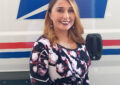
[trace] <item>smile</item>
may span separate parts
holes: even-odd
[[[67,25],[71,22],[69,21],[62,21],[60,22],[64,25]]]

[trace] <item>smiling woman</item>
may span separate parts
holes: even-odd
[[[80,22],[80,19],[78,9],[75,0],[50,0],[50,1],[46,15],[45,20],[44,34],[35,42],[33,48],[32,53],[30,59],[30,75],[31,81],[33,85],[89,85],[88,72],[89,67],[91,63],[90,58],[87,51],[85,46],[85,42],[83,38],[82,37],[83,32],[83,28]]]
[[[59,2],[55,4],[51,11],[49,15],[51,20],[53,21],[54,28],[55,32],[62,31],[66,31],[64,30],[68,31],[72,26],[74,24],[75,16],[73,9],[69,3],[67,2],[64,3],[59,1]]]
[[[64,2],[62,1],[61,3],[61,0],[59,2],[56,0],[51,0],[49,5],[48,10],[46,14],[45,21],[44,34],[48,39],[49,37],[50,42],[54,43],[54,41],[55,43],[57,39],[57,35],[59,35],[59,33],[62,33],[63,37],[61,36],[59,36],[63,38],[65,33],[67,35],[69,36],[67,37],[71,37],[72,40],[78,43],[80,43],[78,42],[84,43],[84,41],[81,35],[83,32],[83,28],[81,24],[78,10],[77,6],[74,0],[67,0],[69,1],[65,0]],[[59,30],[61,32],[56,32]],[[64,22],[64,26],[63,24]],[[66,22],[66,26],[65,24]],[[68,4],[65,4],[66,3]]]

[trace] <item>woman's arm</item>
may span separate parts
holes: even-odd
[[[49,76],[48,69],[48,50],[47,46],[40,42],[35,42],[34,45],[32,52],[32,54],[30,58],[30,77],[32,85],[50,85],[52,83]]]

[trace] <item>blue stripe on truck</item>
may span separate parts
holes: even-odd
[[[29,58],[31,54],[31,51],[26,51],[22,52],[0,52],[0,58]],[[120,49],[103,49],[102,54],[103,55],[120,55]]]
[[[31,52],[32,51],[26,51],[22,52],[1,52],[0,54],[0,58],[26,58],[30,56]]]
[[[120,49],[103,49],[103,50],[102,54],[105,55],[120,55]]]

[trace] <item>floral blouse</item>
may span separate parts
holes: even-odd
[[[58,44],[54,45],[54,46],[50,44],[49,40],[43,36],[41,36],[34,44],[32,52],[30,59],[30,77],[32,84],[33,85],[89,85],[88,73],[88,69],[91,63],[88,53],[84,44],[78,44],[78,47],[75,49],[69,49],[62,46]]]

